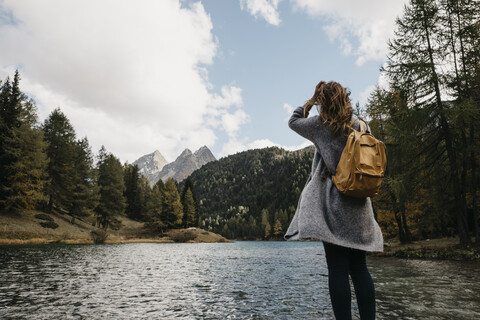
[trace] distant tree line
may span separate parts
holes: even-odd
[[[479,136],[480,102],[480,2],[472,0],[411,0],[402,17],[398,18],[394,37],[390,40],[388,60],[383,70],[389,85],[388,89],[378,87],[370,97],[366,111],[375,134],[386,142],[388,153],[387,176],[379,197],[375,199],[378,216],[383,228],[392,232],[396,229],[401,242],[408,242],[417,237],[427,238],[440,235],[444,236],[458,234],[462,245],[469,245],[472,235],[480,245],[478,222],[479,175],[478,168],[480,144]]]
[[[35,102],[22,93],[19,86],[20,76],[17,70],[12,81],[8,78],[0,82],[0,212],[7,212],[36,209],[50,212],[54,210],[71,215],[73,224],[76,218],[89,219],[103,229],[121,227],[119,218],[123,215],[135,220],[144,222],[155,231],[162,232],[171,228],[198,226],[198,211],[192,182],[188,178],[180,192],[174,179],[169,179],[164,183],[160,181],[152,187],[146,177],[140,174],[138,166],[126,163],[122,165],[119,159],[109,152],[102,146],[95,161],[87,138],[77,139],[75,131],[68,118],[57,107],[41,125],[38,121]]]

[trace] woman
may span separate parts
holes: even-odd
[[[323,241],[328,268],[329,290],[333,309],[336,319],[351,319],[351,296],[349,280],[349,274],[353,281],[361,319],[375,319],[375,295],[373,282],[366,265],[365,251],[383,251],[383,239],[381,231],[375,219],[370,198],[354,198],[341,194],[332,182],[328,167],[333,175],[341,156],[348,134],[352,127],[359,131],[360,125],[358,120],[352,123],[352,109],[348,91],[338,83],[321,81],[316,87],[313,97],[302,107],[297,107],[289,121],[289,127],[300,135],[313,142],[316,150],[313,160],[312,171],[300,197],[296,213],[285,235],[285,239],[292,240],[315,238]],[[319,106],[319,116],[307,117],[314,104]]]

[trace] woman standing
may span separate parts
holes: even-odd
[[[370,198],[354,198],[341,194],[332,182],[327,166],[333,176],[352,126],[356,130],[360,129],[359,121],[352,122],[352,109],[348,91],[338,83],[321,81],[316,87],[313,97],[302,107],[297,107],[289,121],[289,127],[305,138],[313,142],[316,149],[313,161],[311,174],[301,194],[295,215],[285,235],[285,240],[297,240],[307,238],[315,238],[323,241],[328,268],[329,290],[333,309],[336,319],[351,319],[351,295],[349,279],[350,274],[354,287],[361,319],[375,319],[375,294],[374,285],[366,264],[366,251],[383,251],[383,239],[381,231],[375,219]],[[307,117],[314,104],[319,107],[319,116]]]

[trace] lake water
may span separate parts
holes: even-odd
[[[327,273],[322,244],[318,242],[236,242],[208,244],[167,244],[61,245],[0,247],[0,319],[298,319],[333,319],[328,293]],[[376,285],[378,319],[480,319],[480,263],[407,260],[368,257],[368,264]],[[353,300],[354,315],[358,319],[358,312]]]

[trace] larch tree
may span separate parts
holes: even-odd
[[[142,219],[143,211],[143,207],[141,190],[140,181],[140,174],[138,165],[126,165],[124,170],[125,190],[124,194],[126,201],[126,207],[125,212],[128,217],[134,220],[138,221]]]
[[[48,159],[48,165],[47,170],[50,180],[46,190],[49,197],[48,208],[50,212],[55,207],[65,209],[69,206],[74,186],[74,166],[75,168],[74,158],[76,146],[76,134],[68,118],[57,107],[49,116],[45,121],[43,125],[44,137],[47,147],[46,151]]]
[[[446,101],[449,93],[446,70],[450,68],[451,62],[448,58],[452,55],[445,41],[444,12],[436,0],[411,0],[410,4],[406,6],[403,16],[397,19],[397,27],[394,38],[389,42],[389,55],[384,71],[389,80],[390,89],[394,92],[404,93],[408,103],[407,110],[423,110],[425,128],[419,132],[424,138],[421,142],[424,149],[423,156],[429,158],[434,158],[437,154],[440,164],[445,163],[450,182],[449,193],[453,194],[454,204],[452,208],[455,212],[461,245],[467,245],[470,241],[467,217],[467,210],[465,190],[461,175],[461,156],[457,147],[456,131],[465,129],[457,126],[453,116],[456,105]]]
[[[171,228],[180,227],[183,221],[183,208],[182,204],[180,200],[180,195],[178,191],[177,186],[175,182],[171,177],[165,183],[164,187],[162,191],[162,196],[161,215],[160,220],[164,223],[167,228]]]
[[[183,226],[186,227],[190,227],[197,226],[197,222],[198,220],[196,208],[192,192],[189,187],[185,193],[185,195],[183,201]]]
[[[95,173],[93,165],[93,157],[89,143],[86,137],[74,143],[73,152],[73,169],[71,194],[69,196],[70,200],[67,208],[72,216],[71,222],[75,224],[75,218],[88,216],[92,214],[98,200],[98,192],[95,181]]]
[[[123,173],[123,168],[118,158],[107,152],[103,145],[99,152],[99,160],[97,165],[98,169],[98,178],[97,183],[99,190],[99,199],[97,207],[95,209],[98,224],[105,230],[108,228],[117,229],[121,226],[121,221],[117,218],[124,214],[126,205],[124,195],[123,195],[125,187]]]
[[[0,172],[0,208],[7,210],[34,209],[40,201],[45,200],[44,189],[47,180],[46,169],[47,161],[45,151],[45,144],[43,140],[43,132],[39,126],[34,102],[21,92],[19,86],[20,77],[17,70],[12,86],[7,79],[0,89]]]
[[[273,230],[273,235],[277,238],[278,238],[282,237],[283,233],[282,224],[278,218],[275,222]]]

